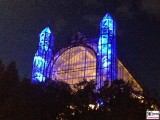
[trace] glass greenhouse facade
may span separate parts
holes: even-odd
[[[76,34],[75,39],[71,42],[72,43],[64,48],[61,48],[57,53],[53,54],[54,46],[53,47],[54,41],[54,39],[53,34],[49,28],[50,27],[47,27],[40,33],[39,38],[39,48],[36,53],[34,59],[33,63],[32,78],[33,82],[45,81],[46,78],[50,78],[53,80],[59,81],[63,81],[71,85],[73,85],[85,79],[88,81],[93,80],[95,80],[97,84],[97,88],[99,88],[104,85],[104,82],[107,81],[110,83],[114,80],[121,79],[128,79],[128,80],[133,82],[134,81],[136,87],[139,89],[140,87],[131,75],[117,58],[116,43],[116,26],[115,22],[111,16],[110,14],[106,14],[100,23],[100,34],[98,38],[94,39],[89,39],[85,38],[81,33]]]

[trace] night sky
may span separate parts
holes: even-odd
[[[160,97],[160,0],[93,0],[0,0],[0,57],[6,66],[13,60],[17,62],[17,67],[19,71],[21,79],[25,76],[31,77],[32,66],[33,58],[35,53],[38,48],[38,35],[48,24],[53,32],[55,37],[56,47],[60,46],[64,46],[69,43],[75,33],[79,31],[85,34],[89,38],[93,38],[98,37],[99,33],[99,23],[104,15],[108,12],[113,16],[117,23],[117,38],[118,56],[119,58],[133,75],[136,79],[140,81],[143,86],[148,89],[158,92]]]

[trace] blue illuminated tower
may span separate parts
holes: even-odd
[[[117,64],[116,47],[116,26],[115,22],[111,16],[110,14],[106,14],[103,18],[100,24],[100,35],[98,45],[98,59],[99,63],[98,68],[99,66],[98,73],[98,78],[100,86],[103,86],[104,82],[105,81],[107,80],[111,82],[111,81],[116,79],[117,77]]]
[[[54,39],[53,35],[49,27],[46,27],[39,35],[39,47],[35,55],[33,62],[32,77],[33,82],[44,81],[47,73],[47,69],[49,65],[49,63],[53,55],[52,52],[53,45]]]

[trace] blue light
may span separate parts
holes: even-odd
[[[102,99],[98,99],[97,98],[96,103],[100,103],[99,104],[102,108],[104,105],[104,101],[103,103]]]
[[[116,51],[115,44],[116,46],[115,33],[115,23],[110,14],[106,14],[103,18],[100,24],[100,34],[98,46],[98,55],[99,59],[101,62],[100,66],[101,72],[98,74],[101,74],[106,75],[106,79],[110,81],[111,80],[112,80],[116,78],[116,72],[115,74],[116,67],[116,63],[117,65],[116,60],[117,56],[116,55]]]
[[[36,82],[40,81],[40,82],[45,80],[46,75],[48,66],[49,66],[49,63],[52,57],[52,50],[54,39],[54,38],[50,29],[48,28],[50,27],[46,27],[39,35],[39,48],[36,53],[34,58],[33,63],[32,78],[34,82]]]

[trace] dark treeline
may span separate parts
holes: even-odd
[[[19,80],[18,73],[15,62],[11,62],[6,69],[1,60],[0,62],[0,120],[61,120],[120,120],[141,120],[146,119],[146,109],[154,110],[156,105],[156,100],[149,98],[146,94],[142,93],[135,92],[129,84],[125,84],[122,80],[115,81],[109,86],[107,82],[100,90],[96,90],[96,85],[94,81],[87,82],[87,80],[83,80],[71,88],[67,83],[61,82],[53,81],[49,79],[44,82],[34,84],[30,79],[26,78]]]

